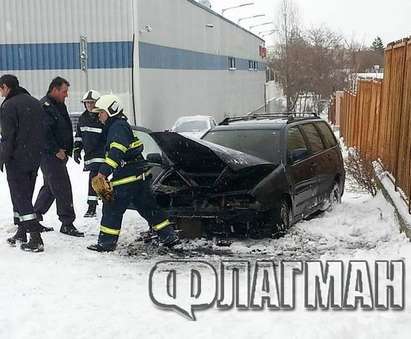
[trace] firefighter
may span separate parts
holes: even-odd
[[[112,193],[103,202],[103,212],[98,240],[97,244],[88,246],[88,249],[101,252],[107,252],[115,250],[120,233],[123,215],[130,203],[134,204],[140,215],[146,219],[150,227],[157,232],[160,242],[165,246],[172,246],[179,242],[171,223],[163,211],[161,211],[151,191],[150,180],[151,176],[146,168],[144,168],[145,161],[142,155],[143,143],[134,135],[125,115],[119,99],[113,95],[104,95],[96,102],[94,111],[98,112],[100,121],[105,125],[106,139],[106,154],[105,161],[100,167],[98,175],[93,180],[93,188],[104,197],[107,189]],[[107,178],[112,175],[111,183],[107,186]]]
[[[39,101],[33,97],[23,88],[19,86],[18,78],[13,75],[7,74],[0,77],[0,93],[5,99],[0,108],[1,139],[0,150],[0,168],[6,167],[7,177],[14,213],[14,222],[18,227],[16,234],[6,241],[13,247],[17,242],[21,243],[21,249],[36,252],[42,252],[44,247],[40,232],[51,230],[51,228],[46,228],[39,223],[32,204],[32,199],[42,152],[44,148],[45,140],[44,112]],[[30,232],[30,240],[27,244],[27,232]]]
[[[100,93],[94,90],[89,90],[84,95],[81,101],[84,105],[86,110],[82,114],[79,119],[76,129],[76,134],[74,140],[74,149],[73,158],[76,163],[80,164],[82,150],[84,150],[84,171],[89,171],[89,180],[87,204],[88,204],[88,209],[84,216],[86,218],[96,217],[96,208],[98,204],[98,198],[91,184],[91,179],[98,174],[98,170],[100,166],[104,161],[104,156],[105,140],[103,131],[104,125],[99,121],[98,116],[95,112],[92,112],[95,106],[95,102],[99,99]]]
[[[54,201],[56,201],[57,213],[62,224],[60,230],[61,233],[71,236],[83,237],[84,233],[77,230],[73,223],[76,217],[73,205],[73,199],[71,182],[66,166],[69,158],[72,154],[74,146],[72,124],[65,103],[65,99],[68,95],[69,83],[65,78],[57,77],[49,84],[49,89],[46,96],[40,100],[45,112],[45,118],[47,126],[46,131],[46,143],[40,166],[43,174],[44,183],[39,192],[34,208],[38,216],[38,220],[42,220],[42,216],[49,210]]]

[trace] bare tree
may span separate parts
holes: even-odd
[[[301,29],[298,17],[298,10],[292,0],[282,0],[279,12],[279,16],[277,26],[278,38],[279,42],[271,56],[271,60],[270,65],[276,73],[283,88],[287,103],[287,112],[293,111],[297,102],[300,92],[299,88],[301,80],[298,76],[303,66],[303,60],[301,52],[305,47],[305,41],[302,36]]]

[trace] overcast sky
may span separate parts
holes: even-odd
[[[305,27],[325,25],[342,34],[349,40],[354,37],[356,41],[370,45],[376,36],[380,36],[385,44],[411,35],[411,0],[313,0],[293,0],[299,10],[299,16]],[[212,9],[220,13],[222,8],[245,3],[254,2],[254,5],[226,11],[224,15],[235,22],[239,18],[265,13],[265,17],[242,21],[242,25],[246,27],[273,20],[277,20],[277,13],[281,0],[211,0]],[[252,30],[256,33],[267,30],[274,26],[266,25]],[[273,37],[265,37],[268,45],[272,44]]]

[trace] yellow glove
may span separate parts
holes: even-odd
[[[105,201],[109,202],[113,200],[113,186],[104,176],[98,175],[92,178],[92,186],[97,195]]]

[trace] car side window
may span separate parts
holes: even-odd
[[[287,138],[287,162],[291,163],[303,160],[309,155],[309,151],[302,134],[298,127],[292,127],[288,129]]]
[[[320,135],[314,125],[310,123],[311,124],[307,124],[301,125],[303,131],[307,138],[310,145],[310,147],[313,153],[317,153],[323,151],[325,148]]]
[[[316,123],[316,125],[320,131],[323,137],[323,139],[326,145],[326,148],[330,148],[336,146],[337,144],[336,140],[333,134],[328,125],[324,122],[318,122],[320,123]]]

